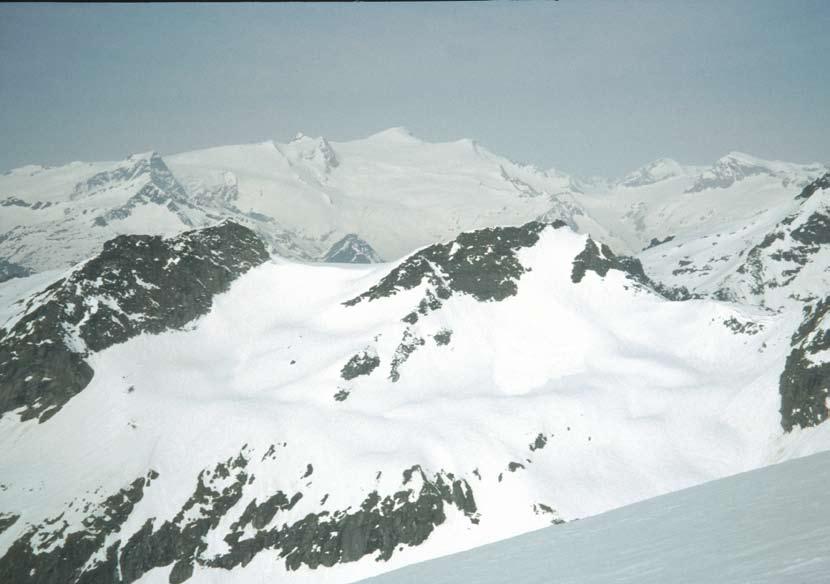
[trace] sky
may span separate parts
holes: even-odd
[[[661,156],[692,164],[708,164],[731,150],[743,151],[764,158],[803,162],[830,162],[830,1],[700,0],[695,2],[562,0],[547,2],[164,5],[32,5],[0,4],[0,171],[31,163],[54,165],[77,160],[113,160],[150,149],[166,154],[225,144],[288,140],[298,132],[340,141],[363,137],[392,126],[404,126],[423,140],[442,141],[470,138],[511,159],[580,175],[619,176]]]

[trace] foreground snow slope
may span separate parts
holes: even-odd
[[[508,582],[519,584],[628,584],[697,584],[707,582],[730,584],[824,583],[830,570],[830,508],[826,503],[826,488],[830,473],[830,453],[823,453],[708,483],[652,499],[563,526],[550,527],[462,553],[421,563],[365,581],[369,584],[412,584],[426,582],[434,584],[502,584]]]
[[[808,423],[783,431],[779,382],[801,315],[705,299],[672,301],[646,278],[637,262],[614,256],[608,248],[559,224],[531,223],[521,227],[480,230],[425,248],[394,264],[361,267],[268,260],[248,229],[231,224],[166,240],[124,237],[41,294],[25,295],[43,279],[9,280],[8,300],[19,294],[29,303],[6,324],[4,364],[17,392],[0,411],[0,579],[17,582],[323,582],[343,582],[515,535],[563,520],[573,520],[698,483],[828,448],[829,425]],[[37,394],[32,387],[53,387],[65,374],[73,379],[73,392]],[[55,364],[38,346],[60,346],[69,359]]]

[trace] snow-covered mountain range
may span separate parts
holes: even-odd
[[[654,238],[728,229],[730,220],[746,223],[756,211],[777,205],[828,170],[820,164],[802,165],[765,161],[737,153],[728,154],[709,168],[683,166],[663,158],[617,180],[584,180],[553,170],[544,171],[500,157],[470,139],[446,143],[424,143],[402,128],[394,128],[360,140],[340,143],[299,135],[285,145],[272,142],[216,148],[168,156],[151,153],[133,155],[120,162],[76,163],[54,168],[27,166],[0,175],[0,258],[18,270],[39,271],[68,267],[100,251],[104,242],[119,234],[172,234],[230,219],[254,229],[274,254],[310,262],[329,256],[348,234],[360,240],[372,258],[397,259],[419,247],[451,238],[462,231],[502,225],[519,225],[538,218],[561,219],[629,254],[637,253]]]
[[[0,177],[0,539],[0,582],[343,582],[600,512],[721,477],[829,449],[830,321],[830,177],[825,166],[765,161],[733,152],[706,169],[662,159],[618,180],[586,180],[511,162],[468,140],[430,145],[399,128],[343,144],[300,136],[289,142],[226,147],[171,156],[135,155],[122,162],[18,168]]]

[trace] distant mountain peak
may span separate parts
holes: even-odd
[[[741,151],[730,151],[719,159],[719,161],[723,161],[732,160],[746,163],[751,164],[763,164],[769,162],[767,161]]]
[[[410,130],[403,126],[397,126],[395,127],[391,127],[371,135],[366,139],[378,141],[379,140],[401,141],[410,142],[421,142],[418,138],[414,136]]]
[[[49,169],[50,167],[42,165],[36,164],[30,164],[11,169],[3,173],[4,175],[31,176],[39,173]]]
[[[788,186],[792,181],[794,177],[805,170],[815,172],[820,169],[820,165],[802,165],[762,159],[742,152],[732,151],[715,161],[711,168],[701,173],[694,185],[685,191],[688,193],[694,193],[709,189],[727,188],[736,183],[751,177],[763,175],[782,178],[782,185]]]
[[[379,263],[383,261],[367,241],[361,239],[357,234],[351,233],[345,236],[333,244],[327,253],[323,256],[322,261],[330,263],[356,263],[360,264]]]
[[[333,168],[339,166],[339,161],[336,153],[330,142],[323,137],[314,138],[300,132],[286,145],[288,147],[282,152],[291,158],[307,163],[310,163],[323,173],[327,173]]]
[[[683,166],[672,158],[659,158],[626,175],[618,184],[627,187],[635,187],[644,186],[686,174]]]
[[[131,154],[125,159],[128,161],[148,161],[157,159],[161,159],[161,155],[157,151],[153,150],[144,152]]]
[[[713,165],[713,169],[728,169],[734,173],[741,169],[745,169],[754,174],[767,173],[772,174],[774,171],[775,163],[740,152],[732,151],[717,160]]]

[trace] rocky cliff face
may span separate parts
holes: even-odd
[[[128,218],[136,207],[150,203],[164,206],[181,220],[184,225],[194,227],[193,222],[185,209],[192,206],[184,189],[175,178],[160,155],[153,151],[148,155],[127,159],[134,164],[97,174],[83,182],[77,184],[71,196],[72,200],[87,197],[131,183],[136,184],[137,191],[122,204],[98,215],[95,219],[95,226],[105,226],[108,222]],[[136,181],[143,182],[140,186]]]
[[[533,246],[538,240],[538,235],[548,224],[540,222],[532,222],[519,227],[501,227],[485,229],[461,234],[452,242],[432,245],[411,255],[397,266],[377,284],[364,293],[347,302],[347,306],[362,302],[376,300],[396,294],[400,291],[414,288],[427,281],[431,288],[424,302],[429,303],[436,298],[447,298],[453,293],[468,294],[480,301],[498,301],[515,294],[517,290],[517,280],[525,271],[516,254],[520,249]],[[567,226],[561,220],[551,224],[555,229]]]
[[[13,278],[24,277],[30,274],[30,271],[24,267],[2,259],[0,259],[0,283],[4,282]]]
[[[389,560],[397,549],[422,544],[438,526],[445,522],[450,507],[462,513],[473,525],[479,522],[474,494],[468,482],[444,471],[429,477],[419,465],[403,470],[397,491],[389,494],[370,491],[356,508],[309,513],[301,519],[287,522],[282,519],[304,496],[302,489],[289,493],[277,490],[260,501],[248,491],[257,478],[251,463],[254,452],[247,447],[237,455],[201,471],[190,496],[171,518],[150,517],[132,535],[122,535],[122,528],[159,475],[154,469],[97,503],[87,503],[71,525],[61,514],[29,527],[0,558],[0,580],[24,584],[62,584],[67,582],[129,584],[155,568],[169,568],[168,582],[176,584],[189,580],[196,567],[225,571],[244,566],[262,551],[277,551],[289,572],[304,566],[314,569],[352,562],[373,554],[378,561]],[[208,550],[207,538],[221,538],[225,550],[219,553]],[[309,464],[303,478],[309,479],[315,470]],[[272,457],[275,451],[273,444],[263,457]],[[10,526],[18,517],[9,516]]]
[[[808,305],[804,309],[804,319],[792,338],[792,350],[787,358],[785,368],[780,377],[779,388],[781,396],[781,426],[788,432],[797,427],[805,428],[815,426],[825,421],[830,413],[830,297]]]
[[[830,256],[830,192],[828,188],[829,174],[809,184],[796,198],[798,204],[793,211],[764,236],[763,240],[748,251],[744,260],[733,277],[729,278],[724,288],[724,296],[739,300],[743,296],[777,308],[788,300],[811,301],[819,297],[830,281],[821,268]]]
[[[35,418],[42,422],[52,416],[70,399],[87,385],[95,373],[85,360],[89,353],[99,351],[142,333],[154,333],[181,327],[209,311],[213,297],[227,289],[233,280],[269,257],[262,243],[250,230],[231,221],[216,227],[188,232],[171,239],[151,236],[120,236],[106,243],[102,252],[28,300],[20,309],[20,316],[0,332],[0,415],[15,411],[24,420]]]
[[[825,267],[830,260],[830,191],[827,187],[830,175],[824,174],[801,189],[793,183],[789,197],[769,208],[759,208],[747,222],[729,220],[701,236],[697,234],[671,234],[661,239],[655,238],[638,255],[652,280],[664,286],[687,290],[690,296],[711,298],[750,305],[759,305],[774,310],[801,310],[803,303],[821,299],[830,283]]]

